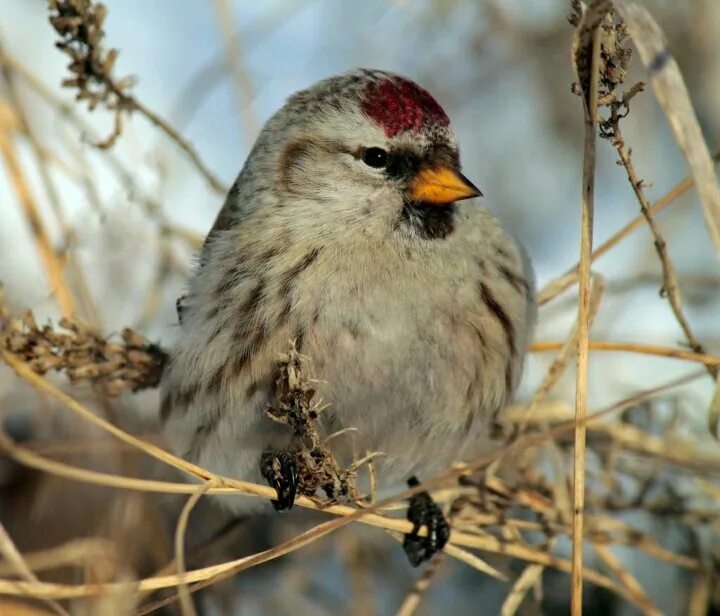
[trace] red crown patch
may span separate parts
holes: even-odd
[[[366,90],[362,108],[365,114],[381,126],[386,136],[392,137],[404,131],[419,132],[425,127],[434,125],[449,126],[449,118],[437,101],[424,89],[413,82],[400,77],[392,77],[369,85]]]

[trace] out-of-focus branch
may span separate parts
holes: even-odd
[[[669,48],[665,35],[650,13],[637,3],[617,2],[617,10],[626,24],[629,33],[645,67],[657,101],[666,116],[676,142],[685,157],[695,181],[706,224],[716,255],[720,257],[720,188],[708,148],[704,138],[681,71]]]
[[[145,192],[135,179],[130,169],[126,168],[111,150],[105,150],[100,159],[116,177],[125,190],[137,200],[145,212],[158,226],[161,234],[176,237],[195,249],[202,247],[203,238],[201,234],[185,229],[174,224],[166,217],[159,202]],[[5,50],[0,48],[0,62],[6,66],[57,113],[86,139],[92,141],[99,141],[100,137],[92,127],[80,117],[73,105],[67,103],[58,96],[24,65],[20,61]]]
[[[247,148],[251,147],[257,133],[258,127],[252,110],[253,92],[253,86],[247,68],[243,59],[243,47],[240,32],[233,28],[234,21],[231,3],[227,0],[213,0],[218,19],[219,29],[224,42],[226,65],[234,86],[240,118],[244,131]]]
[[[77,90],[77,100],[87,100],[90,111],[100,104],[115,114],[115,125],[113,133],[97,146],[104,148],[111,147],[122,132],[122,114],[137,111],[179,146],[214,190],[223,196],[228,190],[202,160],[192,145],[167,121],[128,92],[135,80],[127,77],[118,80],[111,75],[118,53],[116,49],[104,50],[102,43],[104,34],[103,26],[107,13],[106,6],[91,0],[49,0],[50,22],[60,37],[57,47],[72,59],[68,67],[73,76],[63,81],[63,85]]]
[[[89,291],[83,270],[79,262],[69,258],[68,252],[72,246],[75,234],[65,217],[58,188],[49,168],[51,154],[42,144],[35,132],[22,104],[16,83],[16,78],[12,66],[5,62],[2,42],[0,42],[0,63],[8,100],[37,162],[37,168],[44,188],[62,235],[62,244],[57,258],[66,266],[72,264],[72,268],[68,268],[78,294],[83,315],[94,324],[99,325],[99,316]]]
[[[14,189],[37,247],[40,257],[46,273],[51,291],[55,296],[62,315],[66,317],[72,316],[75,312],[75,302],[65,278],[63,263],[56,253],[39,212],[36,202],[30,190],[30,185],[20,164],[16,151],[11,132],[11,128],[7,123],[0,121],[0,155],[7,169],[10,181]]]
[[[576,332],[577,366],[575,395],[575,421],[573,457],[572,558],[571,607],[572,616],[581,616],[583,591],[582,572],[583,567],[586,439],[588,368],[589,352],[588,347],[591,316],[591,264],[593,233],[597,116],[596,110],[602,82],[607,66],[603,66],[601,51],[609,35],[604,29],[607,14],[612,5],[605,0],[595,0],[583,13],[577,4],[572,4],[570,20],[576,27],[572,48],[572,59],[583,104],[584,128],[584,149],[581,200],[580,254],[579,275],[579,299]]]
[[[630,101],[645,88],[641,81],[621,91],[630,57],[630,49],[626,46],[627,38],[627,26],[620,20],[612,37],[603,42],[602,57],[604,67],[601,97],[597,107],[607,107],[610,116],[601,119],[599,126],[600,136],[610,141],[619,156],[619,163],[625,170],[644,217],[654,238],[656,250],[662,267],[664,280],[661,295],[666,297],[691,349],[698,354],[704,355],[706,351],[693,332],[683,310],[677,273],[670,259],[662,233],[651,212],[652,206],[644,192],[644,182],[639,178],[632,162],[632,152],[625,144],[620,125],[622,119],[630,113]],[[714,377],[719,373],[717,367],[707,365],[708,373]]]
[[[665,241],[658,224],[650,212],[650,204],[643,190],[644,182],[638,177],[631,159],[631,151],[626,148],[618,120],[614,126],[614,135],[612,143],[618,153],[620,161],[623,166],[654,239],[654,244],[663,270],[663,285],[660,292],[662,296],[667,298],[676,319],[682,330],[691,349],[696,353],[702,355],[706,354],[706,349],[693,332],[688,320],[683,311],[678,278],[675,268],[670,259]],[[718,373],[717,366],[708,365],[708,372],[715,377]]]

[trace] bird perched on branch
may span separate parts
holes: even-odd
[[[534,319],[533,279],[522,249],[489,212],[470,199],[482,194],[461,172],[458,146],[446,112],[425,89],[401,76],[378,70],[358,70],[322,81],[294,95],[265,125],[207,238],[183,304],[180,330],[163,378],[161,413],[169,440],[179,454],[217,473],[251,481],[262,481],[261,459],[271,451],[280,477],[265,476],[278,491],[277,508],[293,506],[295,473],[292,458],[283,454],[291,438],[286,427],[269,422],[265,414],[272,401],[277,356],[295,339],[299,351],[312,359],[319,394],[332,405],[319,417],[326,434],[345,428],[357,429],[352,441],[355,455],[378,450],[377,475],[382,487],[433,474],[490,446],[492,426],[517,386]],[[440,508],[417,502],[412,507],[414,524],[428,526],[428,538],[408,537],[405,548],[414,564],[430,557],[448,538]],[[253,499],[237,497],[228,504],[238,512],[257,507]]]

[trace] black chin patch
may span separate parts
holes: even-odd
[[[455,230],[455,213],[456,208],[454,203],[440,206],[414,202],[405,202],[398,223],[423,239],[432,240],[440,240],[446,238]]]

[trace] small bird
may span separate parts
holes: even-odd
[[[169,442],[178,454],[218,474],[256,482],[264,478],[261,460],[268,451],[278,452],[285,485],[274,484],[278,492],[277,508],[290,508],[295,494],[293,461],[279,454],[290,444],[291,432],[267,419],[266,412],[273,399],[277,358],[294,339],[300,352],[311,359],[319,395],[331,404],[318,419],[326,435],[348,427],[357,431],[353,438],[335,439],[333,452],[343,439],[354,444],[349,456],[381,451],[376,463],[380,489],[429,476],[492,446],[492,428],[517,386],[535,317],[534,280],[525,252],[486,209],[468,200],[482,194],[461,172],[458,147],[447,113],[425,89],[404,77],[386,71],[359,69],[318,83],[293,95],[265,125],[205,242],[181,308],[179,332],[163,375],[160,413]],[[423,493],[407,512],[413,524],[428,526],[428,537],[408,536],[405,549],[415,565],[442,548],[448,533],[439,508]],[[260,501],[240,496],[222,500],[237,513],[247,513]]]

